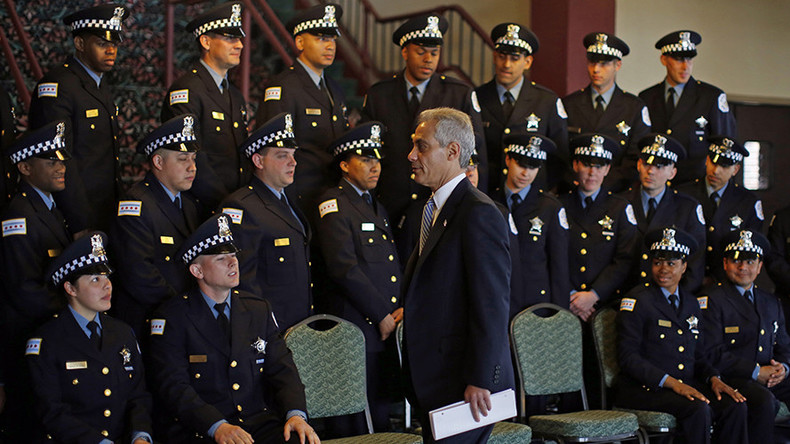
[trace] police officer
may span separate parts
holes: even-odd
[[[407,238],[408,226],[412,223],[420,224],[420,220],[410,222],[404,217],[410,205],[417,206],[429,196],[428,188],[414,182],[408,155],[412,148],[411,135],[415,129],[418,116],[422,110],[440,107],[451,107],[467,113],[472,119],[475,135],[475,148],[481,160],[479,187],[482,191],[487,192],[488,175],[487,156],[479,106],[475,92],[467,85],[453,78],[436,73],[437,68],[449,24],[445,18],[436,14],[427,14],[409,19],[394,32],[392,38],[393,43],[401,48],[401,53],[406,65],[403,71],[390,78],[377,83],[368,90],[363,110],[363,120],[381,121],[388,130],[382,138],[386,152],[382,162],[381,182],[377,188],[379,200],[384,204],[394,224],[394,233],[401,257],[410,257],[415,240]],[[422,205],[419,209],[421,215]]]
[[[330,3],[309,8],[296,15],[286,27],[294,35],[294,42],[299,52],[296,63],[275,77],[267,87],[256,121],[260,124],[283,112],[291,113],[297,143],[300,148],[296,153],[296,161],[301,165],[287,194],[309,217],[313,218],[319,194],[333,186],[337,179],[336,173],[332,168],[332,155],[327,149],[329,144],[341,136],[348,127],[345,95],[339,84],[323,72],[334,62],[337,44],[336,40],[340,34],[338,22],[344,11],[338,4]]]
[[[55,197],[66,218],[73,233],[78,233],[90,228],[108,229],[112,220],[114,206],[120,194],[119,139],[118,108],[113,100],[109,83],[105,76],[115,65],[118,46],[122,40],[122,21],[130,14],[123,5],[109,4],[88,8],[65,17],[63,22],[71,28],[76,52],[63,65],[48,72],[37,84],[30,107],[29,119],[31,128],[39,128],[54,120],[69,120],[73,141],[73,158],[67,171],[67,187]]]
[[[183,293],[187,288],[190,280],[177,258],[177,253],[182,243],[199,224],[198,204],[189,191],[196,176],[195,160],[198,149],[196,123],[196,116],[189,114],[173,118],[150,133],[138,146],[138,152],[148,158],[150,169],[143,181],[135,185],[119,203],[111,243],[118,268],[117,278],[118,288],[116,304],[118,317],[132,326],[141,339],[147,331],[146,321],[157,306],[167,299]]]
[[[597,133],[611,137],[619,143],[621,148],[617,157],[612,160],[613,171],[607,176],[605,186],[615,192],[625,189],[637,179],[634,170],[639,150],[636,142],[650,132],[651,122],[648,110],[643,101],[635,96],[620,89],[616,82],[616,76],[622,65],[622,58],[630,53],[630,49],[626,43],[612,34],[594,32],[585,36],[583,42],[587,56],[587,70],[591,83],[586,87],[567,96],[563,100],[568,117],[567,121],[569,133]]]
[[[717,360],[716,366],[728,383],[742,392],[747,400],[749,424],[749,441],[753,443],[774,443],[773,432],[777,401],[790,402],[790,386],[786,378],[790,368],[790,337],[787,332],[783,309],[777,297],[755,286],[754,282],[762,269],[763,259],[770,248],[768,240],[759,232],[744,229],[727,232],[721,240],[720,247],[726,280],[706,295],[699,298],[702,311],[703,327],[706,343]]]
[[[372,196],[380,175],[382,123],[369,122],[358,126],[333,143],[331,148],[343,176],[338,186],[325,192],[321,197],[318,209],[320,217],[316,228],[330,278],[340,288],[327,292],[330,312],[357,325],[365,333],[368,401],[375,430],[385,432],[389,427],[389,401],[386,393],[390,380],[397,378],[385,359],[394,352],[394,341],[389,339],[393,334],[397,323],[402,317],[402,308],[399,300],[401,275],[399,262],[386,209]]]
[[[497,183],[506,176],[502,140],[503,136],[510,133],[513,127],[522,127],[526,123],[527,131],[547,136],[553,140],[558,147],[557,155],[548,156],[546,168],[542,169],[535,183],[547,190],[553,189],[561,179],[566,179],[568,158],[567,151],[568,140],[566,115],[562,102],[555,93],[543,86],[526,80],[524,75],[530,68],[533,62],[533,54],[539,50],[539,41],[536,35],[525,26],[515,23],[502,23],[492,29],[491,38],[495,45],[493,54],[495,74],[494,79],[475,89],[480,105],[488,157],[489,175],[490,179]]]
[[[557,199],[541,190],[532,183],[546,160],[548,153],[556,152],[556,145],[547,136],[527,134],[511,134],[505,138],[505,160],[508,172],[504,185],[495,191],[492,199],[508,206],[514,222],[519,244],[520,262],[513,265],[513,272],[523,275],[523,294],[511,294],[510,309],[510,319],[525,308],[540,302],[550,302],[568,309],[570,291],[568,266],[569,226],[565,210]]]
[[[639,140],[638,145],[641,149],[637,166],[639,174],[640,185],[621,194],[629,200],[634,210],[637,222],[637,242],[641,244],[646,234],[661,227],[673,226],[684,231],[694,238],[698,245],[705,245],[705,220],[702,206],[697,200],[686,194],[668,187],[667,183],[676,175],[676,163],[685,156],[685,150],[677,141],[666,135],[652,133]],[[705,257],[703,249],[699,248],[687,258],[688,270],[685,274],[685,286],[692,292],[698,291],[702,285],[705,266]],[[650,265],[648,245],[642,244],[638,259],[635,263],[635,269],[625,287],[644,284],[650,281]]]
[[[249,180],[251,169],[246,158],[240,155],[237,149],[247,137],[247,114],[246,103],[240,91],[228,82],[228,71],[239,64],[243,46],[241,38],[245,36],[241,23],[242,6],[240,2],[229,2],[208,10],[187,24],[186,30],[193,35],[200,50],[200,59],[190,70],[171,85],[165,98],[161,114],[162,123],[181,114],[194,114],[197,118],[195,129],[198,133],[202,149],[198,154],[197,161],[198,173],[195,179],[192,192],[201,201],[201,210],[205,214],[215,209],[223,198]]]
[[[750,154],[740,144],[726,136],[713,136],[708,139],[709,143],[708,154],[706,158],[706,172],[705,177],[677,188],[687,193],[699,201],[702,205],[706,223],[707,236],[706,259],[706,275],[719,283],[725,279],[724,269],[721,267],[723,246],[721,241],[729,232],[743,229],[762,232],[764,218],[761,200],[750,191],[744,189],[732,180],[740,171],[741,160]]]
[[[696,46],[701,43],[701,37],[698,33],[688,30],[671,32],[656,42],[655,47],[661,51],[660,60],[667,70],[664,81],[639,93],[639,97],[647,104],[653,124],[653,130],[671,135],[683,145],[688,153],[687,159],[678,165],[678,175],[674,183],[680,184],[701,177],[705,174],[705,159],[708,149],[707,138],[712,135],[723,135],[732,139],[736,139],[736,126],[734,117],[729,108],[726,95],[722,90],[712,85],[697,80],[692,77],[693,59],[697,54]]]
[[[242,276],[240,289],[267,299],[271,304],[283,331],[312,314],[312,288],[310,266],[310,253],[311,227],[302,211],[286,196],[285,188],[293,183],[297,164],[295,156],[298,147],[296,142],[292,117],[287,113],[281,113],[267,122],[254,132],[240,148],[254,165],[253,177],[249,185],[234,192],[223,201],[220,210],[230,216],[235,228],[237,243],[242,250],[239,256],[239,269]]]
[[[104,247],[107,243],[107,236],[101,232],[93,232],[79,239],[69,246],[53,262],[46,277],[65,295],[69,305],[57,317],[44,324],[27,343],[25,350],[36,398],[36,409],[42,427],[32,431],[38,442],[97,442],[101,444],[110,444],[114,442],[151,443],[151,397],[145,388],[143,364],[134,333],[128,325],[104,314],[111,307],[112,285],[108,275],[112,273]]]
[[[621,370],[615,384],[615,405],[621,407],[668,412],[677,418],[678,425],[676,433],[688,443],[711,443],[710,426],[715,421],[713,441],[719,443],[747,443],[746,416],[747,410],[744,396],[724,382],[706,353],[706,342],[700,305],[693,293],[679,283],[687,267],[687,259],[698,246],[694,237],[679,229],[663,227],[649,233],[644,240],[649,249],[652,283],[636,287],[621,300],[617,321],[617,339],[618,361]]]
[[[253,443],[282,443],[286,442],[319,443],[318,437],[307,423],[305,393],[290,352],[281,336],[271,305],[262,297],[233,289],[240,285],[239,265],[229,215],[217,214],[205,222],[183,243],[180,256],[198,285],[182,297],[170,299],[160,307],[151,322],[151,362],[158,393],[172,417],[163,443]]]

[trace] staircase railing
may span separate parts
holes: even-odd
[[[16,6],[12,0],[4,0],[7,13],[12,23],[15,32],[18,38],[30,68],[35,79],[39,79],[43,77],[43,73],[36,57],[33,52],[29,37],[24,30],[19,16],[16,11]],[[31,96],[25,84],[24,78],[18,64],[5,31],[0,28],[0,41],[5,59],[9,65],[10,71],[14,79],[16,87],[18,91],[20,100],[24,103],[25,109],[29,108]]]

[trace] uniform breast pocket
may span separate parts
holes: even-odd
[[[293,246],[289,245],[285,246],[275,246],[266,250],[265,273],[267,284],[275,286],[293,283],[296,279],[295,260],[296,255]]]
[[[363,232],[358,234],[361,253],[362,258],[368,263],[383,262],[385,258],[385,246],[382,245],[381,234],[373,232]]]
[[[93,376],[87,366],[85,362],[70,362],[66,362],[65,372],[62,373],[64,379],[62,382],[64,395],[68,397],[80,397],[91,388],[91,380]]]
[[[739,345],[742,341],[740,330],[738,326],[725,326],[724,331],[724,336],[725,344],[730,345]]]
[[[102,122],[106,120],[106,115],[104,109],[98,108],[90,108],[83,110],[81,114],[78,117],[78,129],[85,134],[90,134],[100,128]]]

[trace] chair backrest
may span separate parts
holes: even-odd
[[[591,322],[592,332],[600,369],[605,388],[611,388],[615,378],[619,372],[619,366],[617,361],[616,342],[616,326],[615,322],[617,313],[613,308],[607,307],[596,311],[593,315]]]
[[[291,351],[302,382],[305,386],[305,391],[308,415],[313,418],[344,415],[367,411],[364,334],[356,325],[340,318],[329,315],[314,315],[289,328],[284,336],[286,344]],[[337,324],[326,330],[317,330],[308,325],[316,321],[333,321]]]
[[[522,389],[529,395],[545,395],[580,391],[583,393],[581,324],[577,317],[567,310],[553,304],[541,303],[532,306],[517,314],[511,322],[510,328],[511,344],[516,359],[517,369]],[[541,312],[554,311],[552,315],[543,318],[535,313],[536,309]]]

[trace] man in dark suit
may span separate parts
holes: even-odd
[[[474,419],[488,413],[491,394],[514,386],[513,372],[507,338],[510,270],[507,225],[499,210],[489,198],[473,187],[463,174],[475,146],[471,119],[463,112],[448,108],[423,111],[413,137],[414,146],[409,156],[417,183],[429,187],[434,193],[425,206],[420,241],[406,267],[404,282],[404,374],[410,399],[421,413],[424,442],[434,442],[427,414],[430,410],[463,400],[469,402]],[[465,443],[485,443],[494,426],[486,426],[453,437],[442,442]]]
[[[720,135],[735,139],[737,130],[735,119],[729,108],[726,95],[722,90],[712,85],[697,80],[692,77],[693,59],[697,54],[696,45],[701,44],[701,36],[694,31],[683,30],[670,33],[656,42],[655,47],[661,51],[661,63],[666,67],[666,76],[664,81],[639,93],[639,97],[647,104],[653,124],[654,131],[672,135],[683,145],[688,154],[687,159],[678,164],[678,174],[674,183],[681,184],[702,177],[705,172],[705,158],[707,151],[707,138],[712,135]]]
[[[239,64],[243,46],[241,38],[245,36],[241,20],[242,6],[239,1],[220,5],[205,12],[190,22],[185,29],[195,37],[200,53],[200,59],[190,70],[171,85],[165,98],[161,114],[162,123],[182,114],[191,114],[197,117],[196,128],[202,149],[197,154],[197,175],[194,180],[192,192],[201,202],[201,212],[205,215],[214,210],[222,199],[249,180],[251,168],[247,159],[240,155],[238,148],[247,137],[247,114],[246,103],[240,91],[228,82],[228,71]]]
[[[615,193],[624,190],[636,180],[635,169],[639,150],[636,142],[650,131],[651,121],[648,110],[643,101],[632,94],[622,91],[616,83],[616,75],[622,65],[622,58],[630,52],[628,45],[622,40],[611,34],[596,32],[586,35],[583,41],[587,56],[587,70],[591,82],[588,86],[563,98],[563,102],[568,115],[567,124],[570,133],[599,133],[615,139],[621,146],[620,154],[612,160],[612,169],[604,185]]]
[[[393,222],[397,245],[402,258],[408,257],[414,246],[414,240],[408,238],[408,225],[419,221],[408,222],[406,215],[410,207],[426,199],[430,193],[428,189],[415,182],[407,156],[412,145],[409,137],[416,127],[418,114],[423,110],[439,107],[451,107],[467,113],[471,117],[475,131],[475,149],[480,157],[479,188],[486,193],[488,181],[487,153],[477,97],[472,88],[456,79],[435,73],[449,24],[445,18],[436,14],[416,16],[405,22],[393,33],[392,40],[399,47],[406,66],[403,71],[372,86],[367,93],[363,111],[363,120],[381,121],[388,130],[383,137],[385,155],[382,161],[381,181],[377,188],[379,200],[384,204]]]
[[[313,307],[310,262],[310,249],[311,229],[307,219],[300,209],[286,196],[285,188],[293,183],[296,166],[295,153],[298,149],[293,130],[293,122],[290,114],[282,113],[265,123],[249,137],[240,149],[254,164],[253,177],[249,185],[236,191],[226,198],[220,207],[220,212],[229,214],[235,227],[237,243],[242,250],[239,256],[240,270],[242,277],[240,289],[268,300],[276,314],[283,331],[311,315]]]
[[[754,282],[762,268],[764,255],[771,249],[768,240],[759,232],[747,230],[735,230],[727,233],[721,240],[720,248],[726,280],[705,296],[699,298],[703,322],[703,334],[719,369],[728,383],[742,392],[747,399],[750,443],[774,443],[773,431],[775,416],[778,409],[777,399],[785,403],[790,402],[790,385],[786,378],[790,368],[790,337],[787,332],[784,312],[777,297],[755,286]]]
[[[553,190],[562,179],[567,181],[568,141],[566,115],[562,102],[555,93],[543,86],[526,80],[524,76],[533,63],[533,54],[539,50],[538,37],[526,27],[515,23],[501,23],[491,31],[491,39],[495,43],[494,58],[495,78],[475,89],[480,104],[488,158],[489,177],[492,183],[499,184],[506,174],[502,138],[515,128],[550,137],[558,147],[557,152],[548,158],[546,167],[539,173],[536,183],[541,189]]]
[[[632,204],[637,222],[637,242],[642,247],[626,288],[650,282],[650,264],[648,246],[642,242],[646,234],[659,228],[671,226],[683,230],[693,237],[699,245],[705,245],[705,220],[702,207],[696,199],[668,187],[667,183],[676,175],[676,163],[685,156],[685,150],[677,141],[666,135],[652,133],[639,140],[638,144],[641,149],[637,166],[641,185],[621,194]],[[684,275],[685,279],[684,286],[694,294],[702,287],[705,265],[705,255],[702,247],[688,257],[688,271]]]
[[[76,51],[63,65],[48,72],[37,84],[30,107],[29,119],[31,129],[39,128],[55,120],[69,120],[73,143],[72,158],[67,169],[66,188],[54,197],[63,212],[72,233],[79,233],[90,228],[107,230],[112,222],[114,206],[120,194],[119,141],[118,107],[113,100],[107,75],[115,65],[118,45],[122,40],[122,22],[129,14],[127,8],[120,5],[108,4],[93,7],[74,13],[64,18],[64,23],[70,27]]]
[[[148,330],[147,322],[155,308],[167,299],[180,295],[186,290],[190,281],[186,272],[177,259],[177,253],[182,243],[200,223],[197,202],[189,193],[196,175],[195,158],[198,150],[197,137],[194,126],[197,120],[193,114],[174,117],[150,133],[138,146],[138,151],[148,158],[150,168],[144,180],[134,186],[118,204],[118,210],[111,239],[115,263],[118,268],[117,278],[118,290],[115,304],[117,316],[133,327],[137,336],[143,338]]]
[[[318,437],[307,423],[304,388],[290,352],[281,336],[271,305],[262,297],[233,289],[239,285],[239,266],[229,216],[220,213],[206,221],[184,242],[180,256],[197,282],[197,288],[190,291],[183,297],[167,300],[151,321],[151,359],[157,393],[172,416],[169,427],[162,440],[169,443],[267,443],[319,443]]]
[[[749,155],[747,150],[734,140],[724,136],[713,136],[707,140],[710,143],[706,160],[706,174],[704,178],[698,178],[693,182],[678,187],[679,191],[685,192],[699,201],[703,208],[707,229],[706,265],[705,276],[711,281],[707,284],[725,281],[726,277],[722,264],[722,254],[723,250],[722,239],[731,232],[744,229],[761,232],[763,227],[764,217],[761,200],[753,193],[741,187],[732,180],[740,171],[740,162]]]
[[[665,226],[649,233],[644,240],[650,251],[651,275],[653,281],[646,286],[637,286],[621,300],[617,321],[617,349],[620,372],[615,384],[615,405],[628,408],[661,411],[669,413],[676,417],[678,424],[676,434],[684,438],[684,442],[704,444],[711,442],[711,426],[715,421],[713,442],[740,444],[748,442],[746,423],[747,409],[746,398],[735,389],[724,383],[707,354],[707,341],[701,318],[702,305],[687,288],[679,284],[687,265],[686,259],[697,247],[696,239],[683,231]]]
[[[284,112],[291,113],[297,143],[300,148],[295,155],[300,166],[287,195],[312,221],[319,196],[324,190],[333,186],[337,180],[337,174],[332,168],[332,156],[327,149],[329,144],[341,136],[348,127],[345,95],[339,84],[324,73],[334,62],[339,32],[338,21],[344,12],[338,4],[329,3],[309,8],[297,14],[287,25],[287,29],[292,32],[299,55],[293,65],[275,77],[266,89],[256,120],[259,125]]]
[[[53,261],[46,278],[64,295],[69,304],[57,317],[44,324],[28,342],[24,350],[31,374],[32,385],[36,395],[36,408],[41,426],[28,432],[35,438],[24,442],[95,442],[101,444],[111,444],[115,442],[129,442],[136,444],[152,443],[151,396],[146,389],[142,358],[134,333],[128,325],[103,314],[111,308],[112,285],[108,275],[112,273],[104,247],[108,240],[103,232],[93,232],[79,239],[69,246]]]

